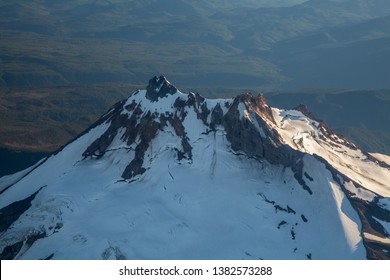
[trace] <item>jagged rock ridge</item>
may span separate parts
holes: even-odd
[[[302,154],[290,148],[284,144],[279,134],[268,123],[274,124],[271,108],[266,104],[264,96],[260,95],[256,97],[249,93],[237,97],[231,100],[219,103],[210,108],[205,99],[198,94],[189,93],[188,95],[181,95],[176,97],[170,111],[160,112],[143,111],[139,103],[130,97],[126,102],[119,102],[100,122],[110,122],[110,126],[103,135],[94,141],[83,154],[84,157],[101,157],[110,145],[121,128],[126,129],[121,139],[129,146],[135,145],[135,156],[121,176],[125,179],[130,179],[147,171],[142,165],[144,160],[145,152],[157,133],[169,125],[174,128],[175,133],[181,140],[182,146],[177,151],[177,158],[192,160],[191,148],[183,122],[187,116],[189,110],[193,111],[198,119],[202,121],[205,127],[204,133],[215,132],[219,125],[226,133],[226,137],[231,144],[231,149],[236,152],[244,152],[247,156],[259,159],[265,159],[271,163],[287,166],[295,165],[297,159],[302,158]],[[156,102],[160,99],[174,94],[179,91],[168,82],[164,76],[151,78],[147,87],[145,97],[152,102]],[[239,104],[251,113],[250,118],[240,118]],[[221,109],[224,105],[226,113]],[[133,94],[138,95],[139,91]]]

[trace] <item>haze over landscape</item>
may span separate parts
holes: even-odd
[[[121,82],[140,83],[159,72],[173,77],[173,81],[181,86],[249,86],[287,88],[306,87],[382,89],[390,86],[387,76],[389,51],[386,44],[389,34],[389,18],[390,10],[388,1],[359,0],[343,1],[316,0],[306,1],[278,1],[286,4],[303,3],[299,5],[274,8],[261,6],[274,1],[193,1],[183,0],[127,1],[118,0],[110,1],[26,1],[2,1],[1,7],[2,49],[1,62],[2,66],[1,85],[6,86],[38,86]]]
[[[271,217],[270,235],[275,234],[274,245],[288,236],[283,253],[279,257],[264,248],[255,254],[247,250],[252,244],[253,233],[265,230],[261,225],[247,221],[245,229],[241,228],[224,241],[228,242],[247,235],[249,241],[215,255],[224,258],[352,258],[389,259],[389,206],[390,103],[390,2],[386,0],[208,0],[96,0],[13,0],[0,3],[0,204],[0,247],[2,258],[74,258],[84,245],[90,248],[81,258],[140,258],[207,257],[209,252],[201,248],[192,255],[182,255],[184,248],[193,248],[197,244],[183,244],[166,253],[165,242],[180,232],[185,236],[197,236],[213,247],[215,236],[200,232],[197,216],[188,213],[199,208],[184,199],[194,196],[211,213],[219,213],[207,203],[222,196],[233,203],[234,195],[265,212],[264,217]],[[102,237],[83,230],[78,236],[74,231],[87,212],[95,206],[103,212],[107,206],[119,202],[110,191],[118,185],[122,195],[126,196],[125,186],[144,187],[149,191],[131,193],[140,197],[138,214],[122,216],[130,227],[112,227],[146,243],[141,237],[144,226],[136,227],[138,215],[157,222],[155,215],[165,206],[171,207],[173,217],[165,213],[160,229],[167,233],[158,243],[160,250],[144,252],[139,248],[125,249],[128,243],[122,238],[109,240],[116,246],[101,247],[97,253],[89,250]],[[315,204],[332,201],[320,215],[328,226],[337,229],[332,236],[316,231]],[[225,167],[240,178],[252,178],[247,183],[249,193],[233,190],[236,183],[223,180]],[[179,185],[187,178],[203,178],[203,187],[228,185],[226,189],[196,191],[191,183],[185,192]],[[339,240],[340,247],[323,251],[311,234]],[[85,185],[84,194],[105,202],[100,204],[91,199],[86,202],[74,192],[79,185]],[[235,221],[245,220],[245,214],[255,217],[257,212],[240,206]],[[55,245],[58,239],[73,234],[68,250]],[[106,185],[94,187],[94,169],[107,176],[97,176]],[[72,186],[61,198],[54,198],[65,184]],[[307,201],[312,201],[297,211],[292,201]],[[220,223],[210,218],[209,222],[225,228],[236,224]],[[66,208],[80,216],[81,220],[70,214],[57,214]],[[33,167],[18,173],[47,155],[51,155]],[[47,217],[29,222],[29,215]],[[274,192],[269,187],[282,188],[286,183],[289,188]],[[113,210],[125,213],[128,209],[119,206]],[[210,162],[210,168],[202,168],[202,161]],[[149,192],[161,198],[156,204]],[[184,206],[186,215],[178,217]],[[50,210],[42,210],[48,202]],[[86,208],[75,207],[84,202]],[[262,170],[254,174],[251,168]],[[169,162],[167,171],[163,161]]]

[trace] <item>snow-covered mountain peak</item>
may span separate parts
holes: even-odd
[[[207,99],[196,93],[183,94],[160,75],[151,79],[146,89],[137,91],[115,105],[84,133],[55,154],[24,172],[0,179],[0,250],[2,258],[31,259],[45,258],[68,259],[130,258],[134,259],[329,259],[390,258],[390,167],[364,152],[314,117],[303,107],[291,111],[269,107],[263,95],[242,94],[230,99]]]
[[[158,77],[156,76],[149,80],[149,83],[146,89],[146,95],[145,95],[150,101],[155,102],[160,98],[166,97],[169,94],[174,94],[178,91],[176,87],[175,87],[162,75]]]

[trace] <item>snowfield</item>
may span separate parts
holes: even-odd
[[[390,156],[378,153],[369,153],[373,156],[379,160],[384,162],[390,165]]]
[[[288,145],[295,149],[311,154],[316,154],[324,159],[336,169],[358,183],[364,186],[370,191],[385,197],[390,197],[390,169],[379,166],[378,164],[368,159],[368,155],[359,150],[344,145],[346,140],[340,138],[331,131],[330,137],[324,137],[323,131],[318,129],[318,122],[311,120],[300,112],[293,110],[282,110],[274,108],[273,113],[277,124],[276,128]]]

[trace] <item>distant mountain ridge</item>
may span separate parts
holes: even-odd
[[[113,82],[139,83],[157,72],[172,74],[180,84],[187,86],[261,86],[269,88],[304,87],[348,88],[352,87],[361,89],[388,88],[389,84],[386,74],[389,70],[387,60],[388,54],[386,46],[390,37],[387,18],[390,14],[390,5],[388,1],[361,0],[357,1],[278,1],[277,7],[270,7],[267,1],[185,1],[97,1],[28,1],[17,0],[0,4],[0,34],[4,39],[0,44],[2,51],[0,55],[0,87],[71,85]]]

